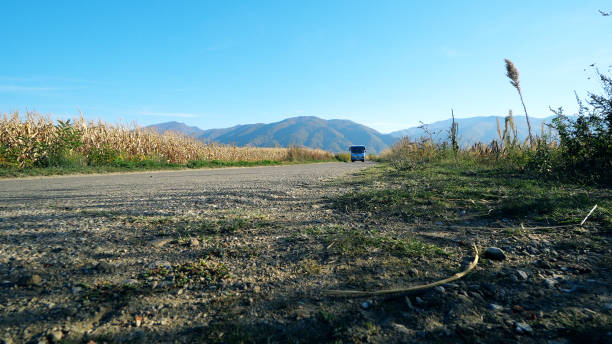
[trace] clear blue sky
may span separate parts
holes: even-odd
[[[505,76],[504,58],[512,59],[518,68],[528,111],[538,118],[550,115],[549,106],[563,106],[572,112],[576,109],[574,89],[581,95],[600,87],[590,79],[595,74],[588,66],[594,62],[605,72],[612,62],[612,16],[604,17],[597,10],[612,11],[612,2],[606,1],[334,1],[104,1],[1,1],[0,113],[28,109],[69,119],[82,110],[86,118],[139,123],[143,125],[175,120],[206,129],[258,122],[271,122],[298,115],[350,119],[385,132],[448,118],[452,107],[459,118],[480,115],[505,115],[510,107],[516,115],[523,113],[518,97]]]

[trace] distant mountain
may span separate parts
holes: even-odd
[[[368,153],[379,153],[397,140],[390,135],[380,133],[373,129],[349,120],[326,120],[312,116],[303,116],[290,118],[278,122],[266,124],[262,123],[241,125],[228,128],[202,130],[196,127],[191,127],[179,122],[169,122],[148,126],[163,132],[168,130],[180,132],[208,142],[216,142],[241,146],[273,147],[277,146],[286,147],[292,144],[313,148],[318,148],[333,152],[344,152],[352,145],[366,145]]]
[[[287,146],[294,144],[314,148],[318,148],[334,152],[342,152],[347,150],[350,145],[366,145],[368,152],[379,153],[396,140],[389,135],[382,134],[373,129],[348,120],[326,120],[313,116],[292,117],[275,123],[263,124],[239,125],[231,128],[206,130],[199,138],[204,138],[208,141],[214,141],[227,144],[246,145],[262,147]]]
[[[156,129],[161,133],[165,131],[172,131],[181,133],[196,138],[200,137],[205,131],[195,126],[189,126],[180,122],[173,121],[147,126]]]
[[[504,117],[494,116],[480,116],[468,118],[455,118],[458,125],[458,140],[460,145],[466,146],[477,142],[488,143],[495,139],[499,139],[497,131],[497,120],[499,118],[502,134],[504,129]],[[451,118],[446,120],[440,121],[424,125],[431,134],[436,142],[448,140],[449,130],[452,122]],[[414,140],[418,140],[422,137],[427,137],[426,133],[422,128],[416,127],[393,132],[389,134],[396,138],[407,136]],[[524,141],[528,135],[528,130],[526,120],[524,116],[514,116],[514,121],[519,139]],[[542,123],[550,123],[554,116],[543,118],[538,118],[530,117],[530,121],[533,135],[541,136]]]
[[[379,153],[405,135],[416,141],[427,135],[423,129],[415,127],[393,132],[389,134],[383,134],[373,129],[349,120],[327,120],[312,116],[303,116],[290,118],[277,122],[266,124],[262,123],[239,125],[229,128],[204,130],[177,122],[169,122],[148,126],[155,128],[161,132],[169,130],[183,133],[207,142],[216,142],[241,146],[273,147],[277,146],[286,147],[292,144],[314,148],[318,148],[333,152],[345,152],[350,145],[366,145],[368,153]],[[496,120],[498,117],[503,131],[504,117],[490,116],[481,116],[477,117],[455,119],[458,125],[459,145],[466,146],[479,142],[488,143],[498,138]],[[432,133],[433,139],[438,142],[446,141],[448,137],[448,131],[451,125],[451,119],[426,124],[427,130]],[[514,120],[520,140],[525,140],[527,136],[527,126],[524,116],[515,116]],[[543,122],[549,123],[553,117],[541,118],[530,117],[533,134],[540,135]]]

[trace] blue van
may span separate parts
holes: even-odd
[[[351,162],[358,161],[366,162],[365,161],[365,153],[366,149],[364,145],[353,145],[355,146],[350,146],[349,150],[351,155]]]

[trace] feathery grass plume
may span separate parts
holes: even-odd
[[[505,117],[504,130],[504,134],[505,141],[504,141],[507,146],[515,146],[517,142],[517,130],[514,121],[512,113],[512,110],[509,110],[509,115]]]
[[[513,63],[513,62],[508,59],[505,59],[506,68],[507,76],[510,80],[511,85],[517,89],[522,105],[524,109],[528,128],[529,137],[529,141],[530,145],[533,144],[533,138],[531,129],[530,122],[525,104],[523,98],[521,90],[519,78],[519,74],[518,70]]]
[[[507,118],[508,125],[511,130],[512,130],[513,136],[512,140],[512,144],[515,145],[518,139],[518,134],[517,129],[515,124],[512,110],[510,108],[509,113],[509,114]]]
[[[454,155],[456,157],[459,150],[459,147],[457,141],[458,123],[455,122],[454,113],[453,109],[451,109],[452,121],[452,123],[450,131],[451,139],[451,143]]]

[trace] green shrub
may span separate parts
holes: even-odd
[[[99,166],[111,165],[115,162],[120,160],[120,152],[112,147],[108,144],[106,144],[100,148],[94,147],[91,149],[87,157],[87,161],[88,165]]]
[[[73,165],[83,159],[80,156],[76,155],[75,150],[83,144],[82,139],[82,132],[72,125],[69,120],[64,121],[58,120],[58,122],[55,126],[55,138],[47,148],[48,154],[45,161],[44,159],[39,163],[40,167],[56,166]]]
[[[339,161],[345,162],[349,162],[350,160],[350,154],[348,153],[336,153],[334,156],[335,159]]]
[[[553,127],[558,131],[560,151],[555,153],[548,152],[546,156],[550,160],[551,170],[555,170],[559,174],[577,181],[600,183],[606,185],[612,185],[612,77],[598,73],[604,90],[604,95],[589,94],[585,105],[578,97],[579,111],[577,118],[572,118],[563,114],[562,108],[552,111],[557,115],[553,120]]]

